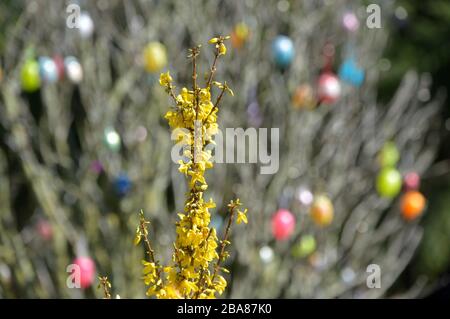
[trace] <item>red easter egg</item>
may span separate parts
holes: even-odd
[[[53,58],[53,60],[56,66],[58,75],[58,79],[61,80],[64,78],[64,67],[65,69],[64,63],[64,59],[59,55],[55,55]]]
[[[318,98],[322,103],[331,104],[337,101],[341,94],[341,86],[339,80],[336,75],[330,72],[327,72],[320,75],[318,82]]]
[[[280,209],[272,216],[272,232],[274,237],[278,240],[285,240],[290,237],[293,232],[295,228],[296,221],[294,215],[289,211],[285,209]]]
[[[96,270],[95,264],[93,260],[89,257],[83,256],[81,257],[77,257],[73,262],[73,264],[78,265],[80,269],[80,284],[81,288],[85,289],[89,287],[94,282]]]

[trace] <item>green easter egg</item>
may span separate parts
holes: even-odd
[[[39,89],[40,85],[39,66],[38,62],[34,60],[27,60],[22,67],[21,72],[21,81],[22,89],[27,92],[33,92]]]
[[[386,142],[380,151],[378,160],[381,167],[394,167],[398,162],[400,158],[400,155],[395,143],[391,142]]]
[[[315,238],[311,235],[305,235],[300,238],[300,239],[298,243],[293,246],[292,251],[292,255],[296,258],[302,258],[308,256],[313,253],[316,249],[316,242]]]
[[[381,170],[377,177],[376,184],[376,188],[380,196],[390,198],[395,197],[400,191],[402,187],[402,179],[401,175],[397,169],[389,167],[386,167]]]

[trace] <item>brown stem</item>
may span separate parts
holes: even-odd
[[[216,70],[216,66],[219,54],[219,49],[216,49],[216,50],[212,66],[211,67],[206,87],[210,87],[212,82],[213,76]]]
[[[193,87],[193,91],[195,92],[197,88],[197,83],[196,81],[197,77],[196,62],[196,58],[198,54],[198,47],[195,47],[191,49],[192,53],[192,57],[193,69],[192,73]]]
[[[222,90],[216,101],[212,110],[211,109],[211,113],[213,109],[218,108],[220,102],[227,88],[225,85],[222,89]]]
[[[221,249],[217,263],[216,263],[211,281],[213,283],[218,271],[220,267],[220,265],[224,258],[225,249],[227,245],[228,238],[230,234],[230,231],[231,227],[234,217],[235,208],[238,207],[235,205],[231,207],[230,208],[230,217],[227,224],[225,233],[224,238],[221,243]]]
[[[205,122],[213,112],[216,108],[217,109],[220,102],[223,96],[225,91],[226,91],[226,87],[224,86],[215,103],[214,106],[205,118]]]
[[[110,283],[109,284],[108,279],[105,275],[105,277],[100,277],[100,285],[102,286],[104,295],[104,299],[111,299],[111,295],[109,291],[109,287]]]
[[[141,231],[141,233],[144,239],[144,243],[146,247],[146,251],[147,253],[150,257],[150,261],[154,263],[155,263],[154,250],[153,250],[147,235],[147,233],[144,219],[141,219],[140,225]]]
[[[178,105],[176,97],[173,91],[173,89],[172,85],[169,85],[168,88],[168,92],[169,94],[173,99],[176,105]]]
[[[195,47],[191,49],[192,55],[192,61],[193,67],[192,74],[193,88],[194,100],[194,104],[196,115],[196,121],[198,118],[198,109],[199,105],[198,100],[197,77],[197,73],[196,58],[199,53],[199,47]]]
[[[141,233],[143,237],[144,245],[145,243],[146,252],[149,256],[151,262],[158,266],[158,262],[155,260],[154,251],[149,240],[147,234],[146,225],[146,221],[142,216],[140,222]],[[158,278],[160,278],[161,270],[160,268],[157,268],[157,274]]]

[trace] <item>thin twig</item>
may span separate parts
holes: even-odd
[[[149,256],[150,258],[150,262],[152,262],[157,266],[159,266],[159,264],[156,260],[154,255],[154,251],[148,238],[147,225],[149,222],[145,220],[141,211],[140,225],[141,235],[143,238],[144,243],[146,248],[146,252]],[[160,280],[161,268],[157,267],[157,275]]]
[[[208,78],[206,87],[210,87],[212,82],[213,76],[217,68],[216,67],[217,62],[219,54],[219,50],[217,47],[215,54],[212,66],[211,65],[209,76]]]
[[[218,260],[214,268],[213,276],[212,277],[211,282],[213,283],[218,271],[220,267],[220,265],[224,258],[225,251],[230,233],[231,226],[234,218],[235,213],[235,209],[238,205],[233,205],[230,209],[230,217],[227,224],[225,233],[224,238],[221,242],[221,248]]]
[[[109,289],[111,288],[111,284],[106,276],[102,277],[99,277],[100,283],[99,287],[101,286],[103,290],[104,295],[104,299],[111,299],[111,295]]]
[[[206,121],[212,113],[217,109],[220,102],[223,96],[225,91],[226,91],[226,87],[224,86],[222,89],[222,90],[217,99],[213,107],[206,117],[205,118]]]

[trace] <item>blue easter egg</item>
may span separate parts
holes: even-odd
[[[344,81],[350,84],[358,87],[359,85],[360,87],[363,82],[365,77],[365,71],[360,68],[357,65],[353,59],[346,59],[340,67],[339,72],[339,77]]]
[[[53,59],[52,59],[48,57],[40,57],[39,60],[39,73],[42,80],[47,83],[53,83],[57,81],[59,75],[57,66]]]
[[[285,68],[289,66],[294,58],[295,52],[294,46],[292,40],[286,36],[281,35],[276,37],[272,44],[272,53],[274,61],[277,66],[281,68]]]
[[[114,186],[118,194],[122,196],[127,194],[131,189],[132,185],[131,181],[127,174],[123,173],[121,173],[115,180]]]

